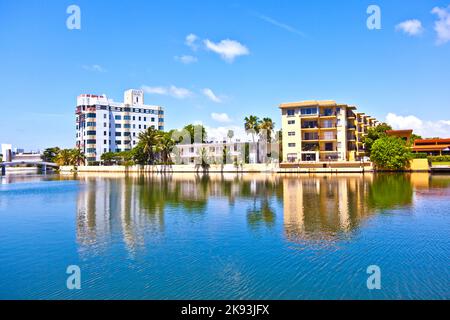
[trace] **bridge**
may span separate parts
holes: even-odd
[[[57,168],[59,167],[57,164],[49,162],[37,161],[13,161],[9,162],[1,162],[0,164],[1,172],[1,176],[4,176],[6,173],[6,167],[9,167],[21,165],[28,165],[41,166],[43,172],[46,172],[47,168],[48,167],[53,167]]]

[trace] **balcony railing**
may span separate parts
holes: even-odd
[[[319,140],[319,136],[317,135],[304,135],[303,138],[303,140],[308,141]]]
[[[327,117],[328,116],[337,116],[337,112],[335,111],[325,111],[323,112],[319,115]]]

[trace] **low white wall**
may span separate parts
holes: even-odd
[[[357,167],[351,168],[347,167],[335,168],[279,168],[278,164],[245,164],[237,168],[231,164],[229,165],[211,165],[207,171],[211,173],[224,172],[224,173],[228,172],[233,173],[237,172],[272,173],[352,173],[373,172],[373,167]],[[100,172],[123,173],[145,173],[178,172],[182,173],[197,172],[203,172],[203,169],[194,165],[173,165],[169,166],[159,165],[150,165],[140,166],[136,165],[127,167],[123,166],[80,166],[76,168],[72,166],[64,166],[60,167],[61,173],[66,174],[77,172]]]
[[[141,166],[137,165],[135,166],[80,166],[76,168],[72,166],[61,166],[60,169],[61,173],[86,172],[109,172],[124,173],[128,172],[132,173],[147,172],[156,172],[154,173],[163,172],[203,172],[203,169],[194,165],[149,165]],[[231,164],[227,165],[210,165],[207,171],[210,172],[277,172],[279,169],[277,164],[245,164],[242,166],[236,167]]]

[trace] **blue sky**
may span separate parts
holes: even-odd
[[[388,119],[396,128],[412,127],[425,136],[450,136],[450,1],[417,0],[412,2],[400,0],[376,1],[173,1],[15,1],[1,0],[0,5],[0,111],[0,142],[28,149],[44,148],[50,146],[73,147],[75,140],[75,120],[74,111],[77,95],[84,93],[105,94],[117,101],[122,101],[124,89],[144,87],[146,104],[164,105],[166,112],[166,129],[177,128],[192,122],[203,122],[215,136],[229,128],[242,130],[243,118],[249,114],[272,117],[279,129],[280,119],[278,105],[283,102],[316,99],[333,99],[339,102],[358,105],[359,109],[382,120]],[[381,10],[381,30],[369,30],[366,25],[367,6],[377,4]],[[81,30],[68,30],[66,8],[73,3],[81,8]]]

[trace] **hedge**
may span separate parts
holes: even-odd
[[[414,160],[415,159],[426,159],[428,158],[428,154],[426,153],[414,153],[412,155]]]
[[[428,158],[429,162],[450,162],[450,155],[447,155],[443,156],[429,156]]]

